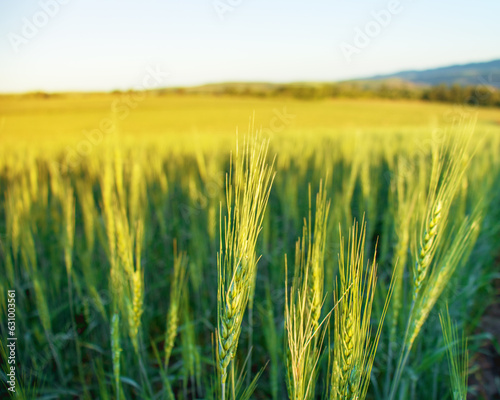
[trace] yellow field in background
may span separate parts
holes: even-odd
[[[44,149],[76,144],[91,137],[90,132],[94,132],[94,140],[99,137],[96,128],[103,133],[103,138],[110,137],[118,138],[124,142],[139,139],[143,143],[158,141],[174,145],[186,143],[189,148],[195,140],[195,144],[220,145],[228,141],[228,149],[233,147],[236,128],[241,132],[247,132],[248,122],[254,114],[256,128],[261,128],[269,133],[304,136],[341,133],[346,134],[378,132],[383,134],[431,130],[449,124],[453,116],[477,112],[478,127],[482,131],[500,131],[500,109],[473,109],[455,105],[407,101],[332,99],[319,101],[305,101],[283,98],[266,99],[231,97],[185,96],[170,95],[162,96],[123,93],[119,94],[71,94],[55,96],[45,99],[16,96],[0,96],[0,139],[3,149],[13,149],[23,147]]]

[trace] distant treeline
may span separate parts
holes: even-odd
[[[261,83],[227,83],[215,84],[193,87],[167,88],[157,89],[149,93],[159,96],[166,95],[207,95],[253,97],[269,98],[276,97],[290,97],[305,100],[317,100],[329,98],[374,99],[403,99],[483,106],[500,107],[500,89],[484,85],[468,86],[442,84],[433,86],[419,86],[403,81],[384,83],[373,81],[353,81],[349,82],[329,83],[297,83],[283,84]],[[22,96],[43,99],[65,96],[71,94],[59,93],[31,92]],[[78,94],[74,93],[70,95],[95,95],[99,93],[84,93]],[[118,90],[112,92],[115,96],[124,92]]]
[[[157,91],[161,94],[167,93],[190,94],[204,94],[261,97],[291,97],[306,100],[316,100],[330,98],[354,98],[408,99],[450,103],[457,103],[473,105],[500,107],[500,90],[492,87],[482,86],[438,85],[425,87],[405,85],[367,83],[359,82],[351,82],[316,84],[277,84],[273,85],[257,84],[228,84],[210,85],[193,88],[162,89]]]

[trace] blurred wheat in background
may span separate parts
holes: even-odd
[[[236,135],[222,123],[219,135],[136,136],[137,120],[114,124],[114,130],[75,163],[67,164],[68,148],[61,139],[26,148],[20,144],[0,148],[0,307],[6,311],[7,289],[17,290],[18,398],[147,399],[366,399],[466,399],[468,375],[474,373],[474,356],[480,347],[479,318],[491,299],[491,283],[498,254],[500,186],[500,130],[485,117],[455,119],[437,134],[430,125],[413,127],[411,105],[405,118],[398,114],[384,126],[354,130],[345,119],[337,121],[336,129],[313,127],[324,104],[315,107],[297,101],[289,104],[303,121],[282,133],[270,131],[258,112],[247,133]],[[2,353],[6,351],[6,324],[0,323]],[[148,99],[144,109],[160,100]],[[141,116],[143,123],[156,123]]]

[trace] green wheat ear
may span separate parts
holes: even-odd
[[[287,360],[287,386],[290,399],[310,399],[314,398],[316,382],[318,373],[317,365],[320,357],[323,339],[326,331],[322,326],[324,321],[329,319],[329,315],[322,321],[320,320],[324,298],[323,294],[324,274],[324,257],[329,203],[326,199],[326,193],[322,181],[316,199],[316,208],[314,218],[314,232],[312,228],[311,189],[309,185],[309,217],[305,221],[303,229],[303,236],[296,243],[294,280],[289,294],[286,286],[287,294],[285,312],[285,327],[287,335],[287,344],[286,348]]]
[[[227,214],[223,224],[221,216],[221,228],[220,249],[217,260],[218,266],[218,318],[217,341],[217,362],[223,399],[224,399],[229,365],[235,356],[241,331],[241,325],[248,302],[252,286],[255,281],[258,258],[255,253],[257,238],[262,228],[262,224],[274,176],[272,169],[267,163],[267,157],[269,142],[256,136],[245,139],[241,150],[237,144],[235,158],[231,160],[231,169],[226,181],[226,192]]]
[[[328,217],[330,205],[330,201],[327,201],[326,190],[321,180],[319,190],[316,197],[316,207],[314,219],[314,232],[311,228],[312,219],[311,206],[311,189],[309,185],[309,202],[308,237],[307,263],[309,264],[309,272],[312,276],[309,280],[309,291],[308,295],[311,311],[312,322],[316,329],[319,325],[323,300],[325,267],[324,264],[326,240]],[[304,236],[303,240],[306,240]]]
[[[474,127],[474,122],[465,125],[462,120],[459,130],[453,137],[448,137],[446,143],[439,151],[433,153],[434,162],[432,168],[427,203],[424,208],[426,214],[422,219],[423,226],[419,232],[420,242],[418,252],[415,251],[417,246],[413,247],[416,261],[414,272],[413,296],[409,312],[406,331],[396,371],[392,381],[389,399],[394,399],[404,369],[408,361],[411,350],[422,328],[435,304],[450,281],[455,270],[464,260],[463,256],[471,250],[477,238],[482,218],[480,205],[474,210],[470,216],[463,219],[458,230],[458,223],[452,236],[443,239],[443,232],[449,219],[451,207],[456,197],[459,185],[462,181],[471,158],[468,153]]]
[[[339,266],[340,284],[339,293],[345,293],[340,299],[335,291],[335,302],[339,305],[335,308],[334,319],[334,342],[330,388],[330,400],[356,399],[361,400],[365,398],[370,380],[370,376],[385,317],[394,285],[394,273],[375,337],[371,338],[371,324],[370,320],[377,279],[376,250],[372,262],[364,266],[366,224],[363,220],[360,228],[355,220],[353,227],[350,229],[346,255],[344,240],[340,232],[340,243]]]
[[[423,283],[427,275],[432,258],[435,251],[437,242],[435,238],[438,233],[440,222],[442,215],[442,203],[438,201],[433,210],[432,217],[428,223],[424,235],[423,242],[418,255],[415,268],[414,281],[413,301],[416,301]]]

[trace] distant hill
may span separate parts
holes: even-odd
[[[359,81],[374,81],[401,80],[418,85],[427,86],[433,86],[441,84],[448,84],[446,85],[458,84],[462,86],[475,86],[482,85],[493,86],[500,90],[500,59],[492,61],[449,66],[424,70],[414,70],[402,71],[394,74],[380,75],[358,80]]]
[[[403,71],[392,74],[380,75],[340,82],[299,82],[283,83],[261,82],[223,82],[190,87],[160,89],[160,92],[182,91],[184,93],[211,94],[227,94],[242,95],[249,94],[266,96],[272,94],[278,94],[299,89],[303,91],[314,90],[326,86],[339,85],[343,88],[353,85],[362,90],[377,90],[381,87],[402,90],[417,90],[441,84],[451,85],[456,84],[463,86],[482,86],[486,85],[500,89],[500,59],[492,61],[449,66],[432,69]]]
[[[418,100],[459,104],[500,107],[500,59],[493,61],[450,66],[418,71],[404,71],[392,74],[374,76],[369,78],[335,82],[299,82],[283,83],[261,82],[221,82],[189,87],[167,87],[149,90],[154,95],[160,96],[167,95],[197,95],[220,96],[234,96],[268,98],[275,97],[290,97],[305,100],[315,100],[331,98],[350,98],[355,99],[368,98]],[[24,97],[47,98],[64,95],[69,96],[91,96],[97,94],[87,93],[53,93],[35,92],[23,94]],[[121,96],[125,92],[118,90],[111,92],[117,96]]]

